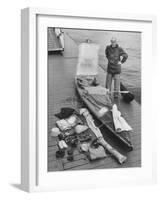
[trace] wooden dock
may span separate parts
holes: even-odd
[[[120,100],[116,102],[120,111],[125,117],[127,121],[133,128],[133,132],[131,135],[132,142],[134,146],[134,150],[128,153],[117,145],[117,143],[111,139],[110,135],[106,131],[102,130],[102,133],[107,141],[117,149],[123,154],[127,156],[127,161],[122,165],[118,164],[115,159],[110,156],[112,155],[107,155],[107,158],[100,160],[90,162],[85,155],[81,153],[76,148],[74,151],[74,161],[67,161],[67,155],[65,155],[63,159],[57,159],[55,154],[58,149],[57,142],[59,138],[54,138],[50,136],[50,132],[51,128],[55,127],[55,123],[58,119],[56,118],[54,114],[58,113],[62,107],[71,107],[77,109],[81,107],[82,103],[76,93],[75,88],[74,80],[76,68],[77,60],[78,48],[75,42],[69,37],[65,33],[65,50],[62,55],[60,54],[50,54],[48,57],[48,171],[76,170],[95,169],[115,168],[136,167],[141,167],[141,107],[135,100],[129,104],[127,104]],[[104,71],[100,66],[99,70],[99,74],[98,78],[101,84],[104,85],[106,76]]]

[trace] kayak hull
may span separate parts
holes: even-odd
[[[77,80],[77,76],[75,79],[75,84],[76,90],[80,98],[83,102],[85,105],[93,115],[100,123],[100,127],[101,127],[108,130],[106,131],[111,135],[113,139],[120,143],[120,145],[126,149],[127,151],[131,151],[133,150],[133,146],[130,139],[130,132],[125,131],[127,132],[118,133],[115,131],[113,122],[112,117],[112,113],[113,112],[109,111],[103,116],[102,117],[98,116],[98,109],[96,109],[96,106],[91,103],[84,95],[85,89],[81,88],[78,84]]]

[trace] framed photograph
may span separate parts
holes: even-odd
[[[29,192],[36,191],[50,191],[68,189],[105,187],[119,185],[153,184],[156,180],[156,169],[155,134],[152,93],[153,86],[152,81],[155,71],[156,20],[154,16],[146,16],[114,14],[99,12],[95,13],[34,8],[27,8],[22,10],[21,21],[21,43],[22,47],[21,62],[22,69],[21,74],[21,108],[22,114],[21,131],[22,135],[21,146],[21,188]]]

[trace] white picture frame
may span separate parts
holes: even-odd
[[[93,21],[102,24],[109,20],[113,23],[114,22],[119,21],[119,23],[127,22],[126,28],[128,31],[128,24],[139,24],[138,29],[139,31],[139,26],[143,26],[144,31],[150,31],[149,35],[147,35],[151,49],[152,50],[144,54],[149,56],[148,58],[149,65],[153,63],[153,68],[155,68],[156,44],[156,20],[155,16],[149,15],[116,14],[111,13],[97,12],[57,10],[40,8],[24,8],[21,13],[21,186],[23,190],[31,192],[36,191],[49,191],[79,188],[89,188],[113,186],[123,184],[133,185],[140,184],[151,184],[156,182],[156,162],[155,139],[155,133],[152,139],[147,134],[147,138],[142,138],[143,142],[145,139],[145,150],[150,158],[145,160],[145,168],[144,170],[145,174],[137,169],[128,169],[124,171],[120,169],[114,170],[95,170],[94,173],[90,171],[64,172],[55,172],[51,175],[53,179],[48,181],[49,177],[43,173],[41,166],[42,162],[40,158],[40,150],[41,152],[41,156],[45,158],[45,152],[39,149],[45,147],[42,141],[43,141],[39,133],[39,126],[38,119],[43,120],[39,115],[46,111],[39,112],[38,99],[43,108],[41,99],[43,94],[39,94],[38,86],[45,84],[41,80],[44,75],[44,81],[48,80],[45,76],[46,72],[39,70],[38,53],[39,38],[37,37],[37,33],[41,28],[44,22],[44,27],[50,26],[53,18],[56,24],[60,23],[59,19],[69,21],[67,20],[72,19],[70,26],[77,27],[81,27],[81,20]],[[152,113],[153,111],[150,105],[152,106],[151,99],[145,102],[142,109],[143,113],[142,118],[143,122],[143,126],[151,121],[145,115],[146,109],[149,108],[148,112]],[[148,77],[150,77],[150,72],[146,72],[147,78],[143,77],[143,79],[145,86],[143,89],[143,101],[145,100],[144,96],[147,97],[146,89],[150,87],[148,81]],[[142,127],[144,132],[152,130],[152,124],[148,128]],[[143,24],[151,24],[146,28]],[[142,71],[144,77],[145,76],[145,71],[144,68]],[[69,181],[65,181],[67,177],[71,177]],[[78,180],[78,181],[74,182],[76,175]],[[43,16],[46,19],[38,19]],[[151,142],[151,147],[147,147]],[[46,58],[44,58],[43,65],[45,62]],[[109,180],[107,184],[106,177]],[[77,25],[73,24],[78,21]],[[49,17],[50,21],[46,21]],[[46,102],[45,98],[42,102]],[[86,182],[84,182],[84,178],[86,178]],[[63,182],[59,180],[64,180]]]

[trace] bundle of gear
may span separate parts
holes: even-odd
[[[58,137],[58,142],[57,144],[59,149],[56,153],[56,157],[59,158],[63,158],[67,152],[67,160],[69,161],[73,161],[74,159],[74,153],[73,153],[76,148],[78,149],[80,153],[84,153],[90,161],[91,161],[108,157],[107,156],[107,152],[113,155],[121,165],[124,161],[125,163],[126,158],[125,156],[121,154],[109,144],[105,141],[101,132],[98,127],[96,127],[93,119],[89,112],[86,108],[81,108],[78,112],[71,108],[67,108],[65,107],[61,109],[60,113],[54,115],[60,119],[56,122],[56,127],[52,128],[51,131],[51,136],[54,137]]]

